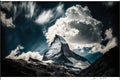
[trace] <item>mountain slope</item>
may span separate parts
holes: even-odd
[[[72,51],[79,55],[85,58],[91,63],[95,62],[96,60],[103,56],[104,55],[100,52],[90,53],[91,48],[85,47],[83,49],[77,48],[79,49],[75,49]]]
[[[85,69],[81,71],[79,76],[97,76],[95,77],[100,76],[104,77],[108,76],[106,77],[111,76],[109,77],[114,76],[118,77],[119,75],[119,49],[120,48],[116,47],[112,49],[108,52],[103,55],[104,56],[95,61],[92,65]]]
[[[57,35],[56,35],[53,42],[51,43],[50,48],[45,54],[43,58],[43,60],[52,60],[57,63],[59,64],[63,64],[69,66],[78,67],[82,69],[84,69],[90,65],[91,64],[87,61],[88,60],[76,54],[70,50],[68,44],[67,43],[61,36]]]
[[[74,76],[76,75],[75,72],[62,66],[57,65],[50,63],[45,63],[41,61],[36,61],[36,60],[31,58],[30,61],[32,61],[32,64],[31,62],[29,63],[23,60],[19,59],[15,60],[16,59],[6,59],[2,60],[2,64],[1,69],[2,67],[1,72],[1,76],[6,77],[14,77],[14,76],[19,77],[28,76],[30,77],[35,76],[33,77],[37,76],[42,77],[44,76],[45,77],[50,76],[48,77],[52,76],[50,77],[59,76],[63,76],[61,77],[66,76]]]

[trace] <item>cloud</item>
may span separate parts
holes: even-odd
[[[116,38],[111,38],[107,44],[101,51],[101,53],[105,53],[108,52],[108,51],[118,45],[117,44]]]
[[[114,4],[114,2],[111,1],[107,2],[101,3],[107,7],[112,7]]]
[[[35,2],[25,2],[17,3],[17,4],[13,2],[1,2],[0,6],[1,8],[0,17],[1,15],[0,22],[3,26],[4,26],[12,28],[15,28],[15,24],[14,26],[13,22],[16,18],[17,16],[21,15],[21,14],[25,16],[25,18],[29,18],[27,19],[33,18],[33,17],[36,13],[37,9],[36,4]]]
[[[32,2],[22,2],[22,5],[21,3],[20,7],[25,10],[25,17],[28,18],[32,18],[34,15],[36,7],[36,3]]]
[[[75,46],[79,46],[83,44],[87,46],[92,44],[95,43],[101,42],[101,30],[100,28],[102,27],[102,23],[99,21],[93,18],[91,14],[90,15],[90,11],[87,6],[83,7],[79,5],[75,5],[77,6],[73,6],[67,9],[65,13],[65,17],[64,17],[57,19],[57,20],[54,25],[49,28],[47,34],[46,32],[46,36],[48,43],[51,43],[53,40],[56,34],[60,35],[60,36],[64,37],[71,49],[74,49]]]
[[[0,6],[1,4],[1,8],[6,9],[8,11],[10,11],[13,5],[12,2],[1,2]]]
[[[1,2],[0,6],[1,8],[0,17],[1,15],[0,20],[1,25],[5,26],[6,27],[15,28],[15,25],[13,23],[13,17],[11,16],[8,17],[10,18],[5,17],[11,14],[9,13],[12,11],[13,5],[11,2]],[[7,11],[5,11],[1,10],[3,9]]]
[[[13,23],[13,18],[12,17],[8,18],[6,18],[6,14],[1,11],[0,13],[1,19],[0,17],[0,22],[1,22],[3,26],[10,27],[11,28],[15,28],[15,25]]]
[[[18,57],[16,55],[21,52],[19,51],[25,48],[24,47],[20,45],[18,45],[15,50],[12,50],[8,56],[5,58],[16,59]]]
[[[104,39],[111,39],[113,37],[112,33],[112,29],[110,28],[105,31],[106,38]]]
[[[56,8],[57,16],[61,16],[64,12],[64,8],[63,10],[64,7],[64,4],[62,4],[60,3]]]
[[[23,52],[19,55],[17,57],[17,54],[21,52],[19,51],[25,48],[23,47],[19,45],[18,45],[16,49],[11,51],[11,53],[5,58],[14,59],[22,59],[28,61],[30,57],[34,59],[36,59],[40,61],[42,60],[43,56],[40,55],[39,52],[33,52],[29,51],[25,53],[26,52]]]
[[[111,49],[112,48],[116,46],[117,46],[117,42],[115,36],[114,38],[112,34],[112,30],[111,28],[107,29],[103,35],[107,36],[104,39],[100,36],[102,35],[101,32],[102,32],[101,28],[103,28],[103,26],[101,22],[93,18],[91,14],[90,15],[91,11],[90,11],[87,6],[83,7],[79,5],[75,5],[77,6],[73,6],[67,9],[65,13],[65,17],[62,17],[56,20],[55,24],[51,26],[48,30],[48,32],[44,35],[46,35],[47,41],[49,44],[53,41],[56,34],[61,36],[64,37],[64,38],[67,42],[71,50],[78,49],[84,50],[83,49],[84,47],[88,47],[92,49],[88,52],[91,53],[93,53],[100,52],[104,54],[105,53]],[[105,47],[103,44],[100,43],[105,41],[108,40],[108,42]]]
[[[24,52],[16,58],[18,59],[22,59],[28,61],[30,57],[34,59],[36,59],[40,61],[42,60],[43,56],[40,55],[39,52],[33,52],[29,51],[25,53]]]
[[[110,50],[110,49],[115,47],[116,45],[117,47],[117,41],[115,37],[113,37],[112,33],[112,29],[110,28],[105,31],[105,36],[106,34],[105,40],[108,39],[109,40],[107,44],[101,51],[103,53],[105,53]]]
[[[44,24],[49,22],[53,17],[54,16],[52,10],[47,10],[49,11],[43,11],[39,16],[35,22],[40,24]]]
[[[36,23],[40,24],[44,25],[42,24],[50,23],[56,20],[56,19],[64,14],[64,8],[63,10],[64,5],[63,4],[59,4],[58,6],[52,9],[47,10],[43,10],[43,11],[38,17],[35,21]]]
[[[104,54],[104,53],[108,52],[108,51],[116,46],[117,46],[117,41],[115,37],[113,37],[112,33],[112,29],[110,28],[106,30],[105,33],[106,36],[104,40],[108,40],[108,42],[106,46],[101,45],[103,44],[98,43],[95,45],[93,47],[91,51],[94,53],[96,52],[100,52]]]

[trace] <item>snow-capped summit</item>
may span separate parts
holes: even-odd
[[[88,60],[78,55],[71,51],[66,41],[65,40],[65,39],[58,35],[56,35],[53,42],[51,44],[49,49],[44,55],[43,60],[52,60],[57,63],[59,64],[63,64],[69,66],[77,67],[83,69],[89,66],[91,64],[87,61]]]

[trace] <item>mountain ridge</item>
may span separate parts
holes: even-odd
[[[83,57],[78,55],[72,51],[70,49],[67,43],[64,38],[58,35],[56,35],[53,41],[50,46],[50,49],[44,54],[43,59],[44,60],[52,60],[57,63],[59,64],[63,63],[61,64],[68,64],[74,66],[78,63],[79,63],[79,67],[83,69],[89,66],[90,64],[87,59],[86,59]]]

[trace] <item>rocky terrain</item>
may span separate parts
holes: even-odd
[[[70,69],[64,66],[62,66],[55,64],[51,63],[53,64],[49,63],[44,63],[40,61],[35,60],[31,60],[28,62],[27,62],[23,60],[18,60],[6,59],[1,62],[3,62],[2,65],[2,76],[74,76],[80,72],[76,72],[76,71],[71,69],[70,67]]]
[[[113,77],[117,76],[115,77],[120,76],[119,73],[120,72],[119,67],[119,63],[120,65],[119,60],[119,49],[120,48],[116,47],[110,50],[110,51],[105,54],[100,58],[94,62],[91,66],[81,71],[79,76],[96,76],[101,77],[99,76],[106,77]]]

